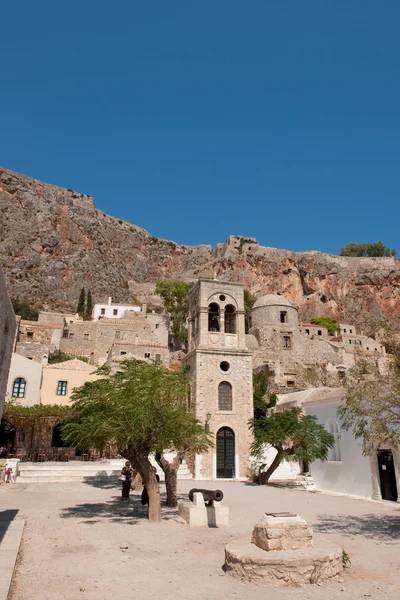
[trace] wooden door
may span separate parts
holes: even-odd
[[[378,453],[378,461],[380,481],[382,499],[394,501],[397,501],[398,495],[393,457],[392,452],[387,450],[383,450]]]
[[[223,427],[217,432],[217,478],[235,478],[235,436],[233,430],[227,427]]]

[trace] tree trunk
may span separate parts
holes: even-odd
[[[266,471],[262,473],[260,473],[260,484],[268,484],[270,478],[280,464],[282,460],[282,454],[279,450],[273,461]]]
[[[133,467],[137,469],[141,475],[148,494],[149,502],[148,519],[152,522],[161,522],[161,510],[159,486],[151,463],[148,457],[139,457],[127,451],[123,454],[126,459],[130,461]]]
[[[178,503],[177,498],[177,474],[180,466],[183,460],[184,454],[183,452],[178,452],[176,457],[170,462],[167,461],[163,453],[156,453],[155,457],[157,462],[163,470],[165,477],[165,482],[167,495],[166,504],[171,507],[176,507]]]

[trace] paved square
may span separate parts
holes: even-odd
[[[234,482],[204,482],[180,481],[179,488],[183,495],[192,487],[221,488],[225,495],[224,502],[229,505],[231,527],[215,529],[190,528],[179,521],[176,510],[165,510],[162,524],[151,524],[145,518],[138,493],[134,494],[130,502],[121,502],[119,489],[115,483],[49,483],[0,485],[0,498],[2,509],[16,509],[27,518],[21,547],[22,551],[11,595],[12,600],[53,600],[58,599],[107,600],[119,598],[182,600],[242,598],[256,600],[267,597],[276,600],[349,598],[353,600],[382,597],[394,600],[399,597],[400,579],[400,506],[395,503],[378,503],[288,489],[279,489]],[[296,589],[268,588],[235,580],[222,571],[225,544],[237,539],[250,540],[253,525],[266,511],[293,511],[304,517],[314,529],[314,533],[342,545],[351,558],[351,568],[344,573],[343,580]]]

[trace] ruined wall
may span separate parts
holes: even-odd
[[[11,358],[13,350],[16,327],[16,322],[14,312],[8,294],[5,281],[1,267],[0,268],[0,418],[3,411]]]

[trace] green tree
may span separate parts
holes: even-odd
[[[396,250],[387,248],[381,241],[378,241],[374,243],[351,243],[343,247],[340,252],[340,256],[351,257],[388,257],[396,255]]]
[[[355,437],[362,440],[364,454],[369,454],[376,451],[381,442],[387,442],[397,449],[400,444],[400,345],[392,342],[391,347],[390,363],[385,373],[380,373],[376,365],[366,360],[359,360],[353,368],[347,371],[345,387],[346,391],[344,404],[338,408],[338,414],[345,429],[351,429]]]
[[[313,324],[323,327],[327,328],[329,336],[334,336],[336,331],[338,331],[340,328],[337,322],[334,318],[330,317],[317,317],[310,320],[310,323]]]
[[[253,396],[254,418],[257,419],[266,415],[268,408],[275,406],[277,399],[276,394],[269,395],[271,379],[273,378],[274,374],[267,364],[263,368],[257,371],[253,372]]]
[[[189,305],[189,296],[192,284],[182,281],[177,280],[173,281],[157,282],[155,292],[160,295],[163,301],[164,306],[170,318],[172,333],[175,339],[182,343],[186,344],[188,335],[186,323],[188,315]]]
[[[82,288],[80,294],[76,311],[83,319],[85,315],[85,290],[83,286]]]
[[[265,449],[270,446],[276,449],[277,453],[273,461],[265,472],[260,473],[260,483],[268,483],[271,476],[284,459],[292,461],[303,460],[310,462],[317,459],[326,460],[330,449],[334,444],[334,436],[326,431],[323,425],[317,424],[315,416],[305,415],[299,406],[283,412],[273,412],[258,419],[253,419],[250,424],[255,440],[252,446],[252,452],[255,457],[262,458]]]
[[[255,295],[252,294],[249,290],[245,289],[244,292],[244,300],[245,322],[245,331],[247,334],[250,328],[249,318],[250,312],[254,305],[257,299]]]
[[[93,308],[92,301],[92,296],[91,291],[89,288],[87,295],[85,313],[85,320],[91,320],[92,312]]]
[[[179,461],[167,465],[164,453],[165,449],[176,449],[181,452],[190,450],[196,452],[202,451],[211,445],[210,438],[188,407],[187,397],[188,389],[188,373],[184,370],[176,371],[168,371],[160,364],[134,360],[126,360],[121,363],[117,373],[111,374],[109,368],[103,367],[96,371],[104,377],[85,384],[75,390],[72,396],[72,416],[63,425],[63,439],[79,449],[94,448],[102,451],[108,443],[119,449],[119,453],[128,460],[141,475],[149,496],[149,520],[160,521],[161,515],[159,489],[149,457],[152,452],[156,454],[165,473],[169,501],[176,501],[176,478],[171,472],[179,468]]]
[[[38,310],[32,307],[27,301],[16,298],[12,298],[11,301],[15,315],[19,316],[25,320],[38,321]]]

